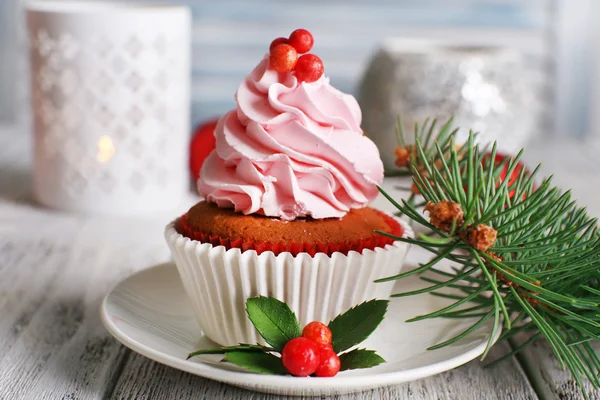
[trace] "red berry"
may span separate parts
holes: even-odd
[[[310,82],[314,82],[320,78],[323,75],[324,69],[323,63],[319,57],[313,54],[305,54],[300,57],[297,62],[296,67],[296,78],[300,81]]]
[[[293,375],[301,377],[309,376],[315,372],[320,363],[320,352],[316,343],[304,337],[298,337],[289,341],[284,347],[281,353],[282,362],[285,368]]]
[[[199,125],[195,130],[190,145],[190,154],[189,165],[191,174],[196,180],[199,178],[200,170],[205,160],[214,148],[215,150],[216,140],[214,134],[218,119],[214,119]]]
[[[314,39],[312,35],[308,30],[304,29],[297,29],[291,33],[288,43],[294,47],[299,54],[306,53],[312,49],[314,43]]]
[[[271,43],[269,49],[270,52],[272,52],[275,47],[281,44],[289,44],[288,39],[283,37],[281,37],[274,39]]]
[[[293,70],[298,60],[298,54],[296,50],[291,45],[287,44],[280,44],[275,46],[271,52],[269,60],[271,66],[275,71],[280,72],[289,72]]]
[[[326,325],[322,323],[317,321],[313,321],[305,326],[302,332],[302,336],[315,342],[318,344],[323,345],[330,344],[332,340],[332,333],[330,329]]]
[[[320,352],[327,351],[325,350],[333,351],[333,348],[331,344],[318,344]]]
[[[315,372],[317,377],[333,377],[339,372],[340,368],[340,360],[336,353],[328,350],[325,350],[320,353],[320,357],[321,361]]]

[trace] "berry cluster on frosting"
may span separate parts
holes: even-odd
[[[314,82],[320,78],[323,74],[324,68],[322,60],[316,54],[306,54],[312,49],[314,42],[313,36],[308,30],[302,29],[297,29],[290,34],[289,38],[280,37],[273,40],[270,46],[270,53],[269,62],[272,68],[278,72],[290,72],[294,71],[297,79],[302,82]]]

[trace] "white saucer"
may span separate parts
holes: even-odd
[[[418,379],[439,373],[459,366],[481,355],[492,330],[491,321],[452,345],[428,352],[427,348],[450,338],[468,328],[474,321],[470,320],[438,318],[410,323],[403,322],[410,318],[437,310],[449,304],[449,300],[425,294],[403,298],[392,299],[386,318],[374,334],[360,346],[375,350],[388,362],[375,368],[345,371],[332,378],[299,378],[288,376],[263,375],[246,372],[234,366],[218,362],[223,356],[202,356],[186,361],[187,354],[197,348],[218,347],[202,335],[188,304],[175,264],[163,264],[140,272],[122,281],[105,298],[101,307],[102,320],[112,335],[127,347],[157,362],[197,375],[256,391],[288,395],[331,395],[355,392]],[[416,277],[409,277],[398,282],[394,293],[416,289],[427,285]]]

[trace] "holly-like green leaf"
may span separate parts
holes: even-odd
[[[262,374],[283,375],[288,374],[282,363],[281,359],[270,353],[239,351],[232,351],[225,354],[224,361],[232,363],[249,371]]]
[[[296,337],[301,336],[302,330],[296,317],[287,304],[271,297],[262,297],[248,298],[246,308],[249,318],[263,339],[276,350],[280,352],[288,341]]]
[[[329,327],[332,333],[332,345],[335,352],[338,353],[362,342],[374,331],[384,318],[389,301],[385,300],[376,300],[374,299],[358,305],[339,315],[329,323]]]
[[[359,349],[355,349],[351,351],[340,355],[339,357],[341,366],[340,371],[355,369],[369,368],[387,362],[373,350]]]
[[[200,355],[215,354],[223,354],[235,351],[248,352],[270,352],[275,351],[273,348],[265,346],[257,345],[243,344],[233,346],[227,346],[219,348],[206,349],[200,350],[195,351],[189,354],[187,359]]]

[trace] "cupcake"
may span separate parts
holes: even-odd
[[[208,338],[222,345],[263,342],[245,314],[246,298],[262,295],[274,297],[289,304],[302,326],[314,320],[327,322],[340,313],[366,300],[389,297],[394,282],[374,284],[374,280],[399,273],[409,245],[375,234],[375,229],[399,236],[412,234],[410,228],[402,221],[367,206],[378,194],[377,187],[383,180],[383,167],[376,145],[363,134],[361,127],[361,111],[355,99],[331,86],[312,54],[301,56],[291,69],[272,57],[278,52],[272,49],[240,85],[235,96],[237,107],[220,118],[215,130],[216,147],[203,164],[198,181],[198,191],[205,199],[166,227],[165,235],[200,327]],[[308,66],[302,59],[311,55]]]

